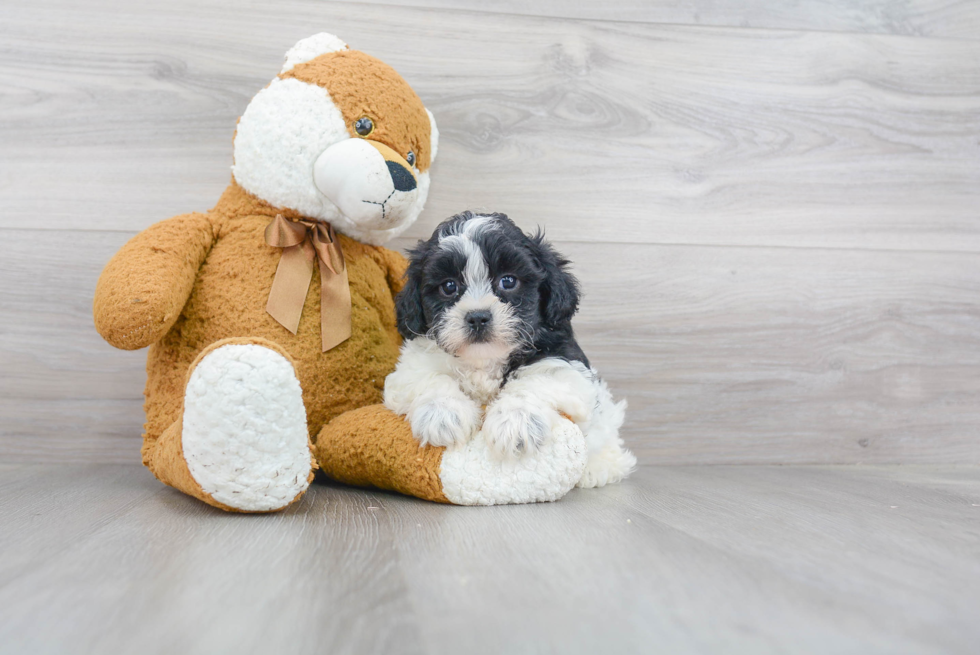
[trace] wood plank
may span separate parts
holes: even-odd
[[[625,505],[734,556],[763,561],[816,596],[826,593],[826,604],[814,613],[837,615],[841,625],[857,626],[870,617],[848,609],[864,606],[880,627],[878,637],[897,639],[896,645],[868,644],[868,651],[901,652],[923,648],[946,652],[968,652],[975,641],[976,580],[980,577],[980,548],[974,534],[980,525],[978,468],[936,469],[893,467],[815,468],[787,467],[705,468],[667,467],[637,478],[641,493],[623,487],[618,497]],[[951,568],[959,571],[955,577],[945,575]]]
[[[631,401],[624,435],[644,463],[834,463],[865,462],[980,463],[980,320],[980,289],[976,285],[977,255],[969,254],[556,243],[573,261],[586,293],[575,327],[585,350],[616,393]],[[104,260],[128,237],[124,233],[0,231],[7,252],[0,265],[0,288],[7,289],[0,314],[0,416],[0,455],[20,461],[134,461],[142,421],[141,406],[145,353],[116,351],[103,342],[92,327],[88,302]],[[37,235],[45,234],[44,247],[38,250]],[[60,258],[73,251],[69,265]]]
[[[0,512],[4,529],[0,534],[0,588],[29,573],[40,562],[60,558],[69,553],[82,541],[96,534],[105,526],[165,489],[160,483],[155,483],[150,472],[130,462],[121,466],[106,465],[71,467],[48,465],[11,468],[0,472]]]
[[[273,6],[181,2],[142,6],[108,0],[80,9],[59,2],[5,3],[0,24],[0,83],[11,90],[2,102],[0,171],[3,226],[135,230],[173,214],[211,207],[227,181],[234,124],[249,98],[271,78],[288,46],[315,29],[329,29],[398,67],[435,112],[443,135],[429,207],[409,236],[425,235],[438,220],[467,207],[495,208],[544,225],[561,240],[980,251],[976,212],[980,173],[980,42],[889,36],[668,26],[290,0]]]
[[[278,652],[287,644],[290,653],[423,653],[388,527],[368,508],[372,499],[356,491],[314,487],[298,505],[271,516],[225,514],[160,484],[146,471],[130,466],[115,484],[107,480],[107,466],[81,467],[76,478],[79,495],[61,505],[49,498],[45,480],[58,469],[44,466],[18,500],[32,502],[25,509],[17,502],[5,503],[0,510],[21,553],[31,544],[45,540],[63,544],[59,551],[42,548],[11,577],[0,584],[0,605],[5,620],[0,625],[0,652],[134,652],[157,653]],[[125,483],[134,502],[119,507],[91,495]],[[66,524],[61,518],[67,508],[82,514]],[[89,530],[75,529],[88,519]]]
[[[973,611],[980,601],[980,509],[980,468],[870,467],[642,467],[628,482],[598,490],[575,490],[559,503],[489,508],[443,506],[393,495],[315,483],[304,501],[280,514],[257,516],[227,515],[160,485],[139,467],[84,465],[75,469],[75,496],[68,481],[51,483],[61,466],[0,467],[0,523],[9,528],[0,538],[4,553],[17,553],[20,569],[0,581],[0,653],[45,652],[269,652],[288,642],[290,652],[426,652],[431,653],[646,652],[653,644],[670,653],[971,653],[980,634]]]
[[[501,0],[491,3],[478,3],[471,0],[358,0],[363,3],[515,14],[530,16],[712,26],[893,34],[971,39],[980,39],[980,5],[962,0],[920,0],[898,3],[881,0],[865,1],[858,3],[845,0],[814,1],[782,0],[741,0],[737,2],[652,2],[648,0],[622,0],[612,3],[589,0],[538,0],[532,4],[522,0]]]
[[[407,540],[399,542],[414,556],[404,558],[411,582],[437,617],[429,640],[467,652],[504,638],[501,651],[527,644],[526,652],[537,652],[553,645],[555,652],[638,652],[657,644],[666,652],[921,652],[937,647],[949,652],[969,652],[977,630],[969,610],[976,605],[977,591],[970,583],[980,576],[972,535],[978,516],[961,500],[955,517],[966,525],[947,521],[933,538],[924,540],[910,523],[929,513],[910,509],[888,521],[872,520],[881,510],[860,505],[861,493],[883,493],[853,480],[847,490],[826,493],[831,499],[811,499],[806,493],[823,481],[861,477],[861,472],[813,476],[818,484],[801,482],[799,492],[780,504],[782,485],[808,472],[797,468],[641,468],[634,480],[596,492],[578,491],[554,507],[562,526],[554,526],[540,508],[508,508],[507,520],[524,520],[517,529],[500,520],[487,529],[482,516],[456,513],[440,521],[438,536],[409,530],[413,517],[405,517]],[[491,613],[509,627],[505,636],[492,626],[459,632],[441,618]],[[832,532],[810,544],[815,525],[805,519],[817,512]],[[533,638],[542,624],[557,626],[547,642]],[[638,512],[640,508],[677,504],[677,513]],[[874,547],[902,533],[901,548]],[[508,593],[513,581],[534,580],[518,594]],[[513,562],[504,572],[492,564],[501,556]],[[972,498],[977,496],[975,468],[970,472]],[[836,527],[833,512],[846,512],[842,525]],[[699,493],[705,479],[713,479],[709,492]],[[936,560],[920,565],[927,553],[936,553]],[[624,641],[603,647],[602,637]],[[825,574],[810,572],[826,562]],[[565,616],[551,614],[556,603]],[[964,577],[946,575],[953,568]],[[555,539],[565,529],[569,538]],[[964,560],[965,548],[975,556]]]

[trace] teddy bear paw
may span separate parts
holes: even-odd
[[[182,433],[182,452],[189,471],[205,493],[223,505],[240,511],[259,512],[274,511],[290,504],[306,490],[311,478],[312,461],[301,387],[291,363],[280,353],[258,344],[230,344],[220,346],[205,356],[192,371],[185,393]]]

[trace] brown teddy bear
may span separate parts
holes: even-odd
[[[224,510],[259,512],[279,510],[300,498],[313,477],[317,455],[326,472],[341,480],[390,488],[438,501],[477,504],[557,499],[571,488],[581,473],[581,434],[571,427],[543,457],[552,459],[530,476],[537,462],[491,463],[477,440],[466,450],[444,456],[442,448],[418,448],[406,423],[380,406],[386,376],[395,368],[401,341],[395,327],[394,295],[400,290],[406,263],[403,256],[379,246],[415,222],[429,193],[429,170],[437,151],[438,133],[433,118],[414,91],[392,68],[324,33],[299,41],[288,53],[279,76],[253,98],[237,124],[231,182],[212,211],[177,216],[154,225],[130,240],[108,263],[99,280],[93,305],[96,329],[113,346],[130,350],[148,347],[143,461],[162,482]],[[465,474],[475,466],[485,471],[485,480]],[[510,484],[519,477],[525,482],[516,495]]]
[[[128,242],[106,266],[97,287],[93,314],[98,331],[111,345],[129,350],[149,346],[143,462],[164,482],[215,506],[247,511],[277,510],[298,498],[313,478],[309,436],[347,410],[381,402],[384,378],[395,366],[400,341],[394,326],[393,295],[399,290],[405,263],[400,255],[377,245],[402,232],[417,218],[428,193],[430,167],[439,141],[435,123],[416,93],[392,68],[324,33],[299,42],[288,54],[280,75],[253,98],[237,125],[231,183],[211,212],[180,215],[152,226]]]

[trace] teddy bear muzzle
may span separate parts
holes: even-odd
[[[416,173],[403,157],[386,145],[368,139],[350,138],[330,146],[317,157],[312,170],[315,186],[348,218],[362,228],[373,229],[391,229],[414,219],[413,210],[419,193]]]

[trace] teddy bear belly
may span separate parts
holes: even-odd
[[[292,334],[265,312],[265,297],[228,279],[213,286],[200,279],[176,324],[161,341],[150,348],[147,365],[146,410],[146,435],[151,438],[157,437],[179,417],[188,368],[200,352],[209,345],[222,339],[240,337],[260,337],[278,343],[293,359],[302,389],[310,433],[315,436],[322,426],[345,411],[381,402],[385,377],[394,370],[400,345],[392,326],[386,329],[385,317],[352,287],[352,337],[324,354],[321,349],[320,325],[319,280],[313,279],[296,336]]]

